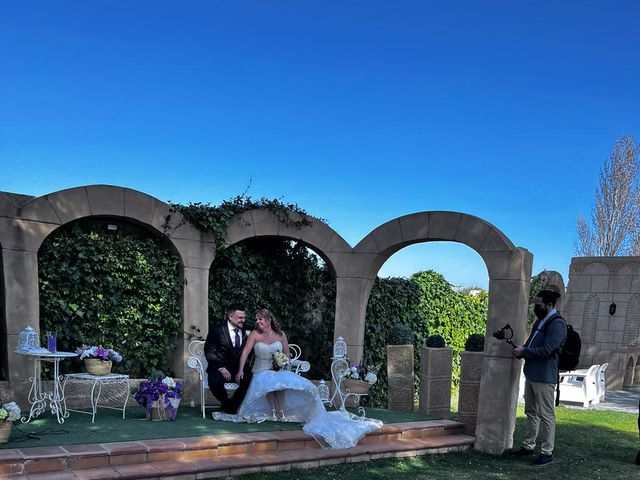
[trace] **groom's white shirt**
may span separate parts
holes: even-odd
[[[228,322],[227,321],[227,325],[231,340],[233,346],[237,348],[238,346],[239,345],[235,345],[235,329],[239,327],[235,327],[232,323]],[[243,334],[241,329],[239,329],[240,340],[242,343],[242,336]]]

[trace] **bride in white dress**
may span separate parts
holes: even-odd
[[[364,419],[344,411],[327,412],[319,397],[317,387],[308,380],[292,372],[284,370],[273,371],[273,353],[279,351],[290,357],[287,338],[272,313],[265,308],[256,313],[256,329],[250,333],[241,356],[236,382],[240,383],[244,366],[252,349],[254,350],[253,376],[245,398],[236,415],[214,412],[214,419],[236,422],[259,422],[267,420],[304,423],[303,430],[306,434],[313,436],[323,446],[334,448],[348,448],[357,445],[358,441],[368,433],[382,426],[382,422],[371,419]]]

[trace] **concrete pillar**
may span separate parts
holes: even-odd
[[[387,345],[387,352],[388,393],[388,407],[390,410],[413,411],[414,397],[414,384],[413,380],[414,366],[414,349],[413,345]]]
[[[489,291],[489,308],[486,335],[485,353],[482,369],[483,374],[480,385],[475,448],[485,453],[498,455],[513,446],[513,434],[515,427],[517,401],[521,361],[512,358],[512,348],[505,342],[494,339],[491,334],[506,323],[510,324],[514,331],[514,343],[523,344],[526,321],[529,286],[529,279],[525,280],[490,280]]]
[[[25,382],[33,372],[31,360],[24,356],[15,353],[18,345],[18,334],[29,325],[39,332],[40,328],[39,321],[38,261],[36,252],[2,249],[2,257],[4,281],[6,329],[7,335],[7,364],[5,370],[8,380],[15,396],[14,400],[26,409],[28,388]]]
[[[364,278],[336,277],[336,307],[334,337],[334,343],[340,335],[342,336],[348,348],[348,354],[350,359],[355,362],[359,362],[363,354],[365,323],[365,317],[368,298],[373,284],[373,280]]]
[[[484,352],[476,352],[462,351],[461,355],[460,384],[458,404],[458,421],[464,424],[464,433],[468,435],[475,435],[476,424],[477,420],[480,385]]]
[[[183,332],[193,332],[192,325],[196,325],[205,337],[208,331],[208,292],[209,270],[201,268],[183,267],[182,272],[185,281],[181,306],[183,314]],[[173,368],[175,375],[183,379],[184,397],[185,403],[199,398],[198,375],[186,364],[189,356],[188,345],[191,340],[187,340],[185,335],[181,335],[173,360]]]
[[[419,411],[427,415],[436,416],[441,418],[448,419],[450,414],[452,369],[452,348],[448,347],[438,348],[423,347],[421,351],[420,362],[420,379],[419,402]]]

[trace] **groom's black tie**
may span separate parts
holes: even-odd
[[[234,329],[235,333],[235,340],[234,345],[236,349],[240,349],[241,347],[241,342],[240,331],[239,327]]]

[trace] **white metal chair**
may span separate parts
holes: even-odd
[[[190,355],[187,361],[187,365],[191,368],[197,371],[199,379],[200,398],[200,402],[203,418],[205,418],[205,408],[215,406],[213,405],[205,405],[206,392],[209,389],[208,384],[207,368],[208,364],[204,354],[204,341],[200,340],[194,340],[189,343],[188,350]],[[291,356],[291,371],[299,375],[310,370],[310,365],[308,361],[300,360],[301,352],[301,348],[295,344],[289,344]],[[230,382],[224,385],[225,389],[230,393],[238,389],[240,385]]]
[[[596,405],[599,401],[599,392],[597,372],[601,365],[592,365],[589,369],[564,372],[560,372],[560,401],[582,403],[583,407],[587,408],[592,404]]]

